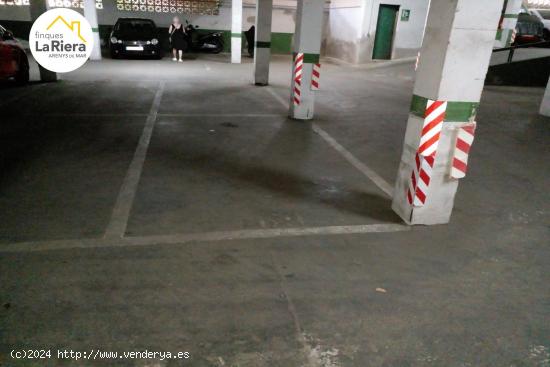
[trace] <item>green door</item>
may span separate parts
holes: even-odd
[[[399,6],[381,4],[379,9],[373,55],[373,59],[391,59],[393,46],[394,32],[396,27],[397,17],[399,10]]]

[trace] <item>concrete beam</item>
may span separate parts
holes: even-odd
[[[48,10],[47,0],[30,0],[30,5],[29,9],[32,22],[36,21],[37,18]],[[57,81],[57,73],[48,70],[44,68],[40,65],[38,65],[39,69],[40,77],[41,82],[53,82]]]
[[[297,6],[296,27],[294,41],[294,64],[291,82],[291,93],[289,114],[290,118],[306,120],[313,118],[314,112],[315,93],[311,88],[312,73],[314,64],[319,63],[322,33],[323,15],[324,1],[316,0],[298,0]],[[301,64],[300,81],[297,80],[296,69],[297,71],[296,59],[298,55],[303,55],[303,61]]]
[[[99,30],[97,13],[96,4],[95,0],[83,0],[84,10],[84,16],[90,24],[93,32],[94,46],[92,52],[90,56],[90,60],[101,60],[102,57],[101,52],[101,46],[99,34]]]
[[[256,85],[268,85],[269,81],[269,70],[271,51],[271,28],[272,22],[273,0],[257,0],[256,11],[255,37],[254,54],[254,81]]]
[[[413,97],[401,161],[396,181],[392,208],[408,223],[429,225],[447,223],[450,219],[459,182],[457,178],[450,177],[458,133],[476,121],[476,113],[481,96],[494,42],[494,38],[503,5],[503,0],[489,0],[481,2],[477,0],[448,0],[431,2],[429,15],[418,68]],[[441,110],[444,114],[444,123],[427,125],[434,116],[441,116]],[[443,101],[441,107],[432,112],[430,108],[430,101]],[[419,200],[411,202],[409,195],[412,186],[413,197]],[[425,165],[419,168],[419,162]],[[420,199],[425,194],[424,202]],[[424,150],[428,145],[431,149]]]
[[[243,14],[242,0],[232,0],[232,17],[231,40],[231,63],[241,63],[242,45],[242,12]]]

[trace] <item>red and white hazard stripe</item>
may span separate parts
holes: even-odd
[[[461,127],[458,131],[454,152],[452,165],[451,170],[451,177],[458,179],[465,177],[467,170],[469,152],[474,139],[476,124],[474,123]]]
[[[311,86],[311,90],[315,91],[320,89],[319,79],[320,81],[320,72],[321,64],[319,63],[314,63],[313,66],[312,75]]]
[[[512,31],[511,39],[510,41],[510,45],[513,45],[515,42],[515,40],[517,36],[517,30],[515,27]]]
[[[428,188],[431,180],[433,167],[435,160],[435,156],[423,156],[417,153],[415,157],[415,166],[411,175],[411,179],[409,183],[409,187],[407,191],[407,196],[409,203],[414,206],[424,206],[427,196]]]
[[[447,101],[436,101],[428,100],[425,115],[418,152],[420,155],[427,156],[434,155],[437,149],[446,112],[447,106]]]
[[[410,204],[414,206],[423,206],[426,200],[430,183],[437,150],[446,113],[447,106],[447,102],[428,100],[424,120],[419,147],[416,153],[415,160],[415,164],[406,194]]]
[[[293,97],[294,105],[300,105],[301,101],[301,85],[303,72],[304,54],[302,53],[297,53],[295,57],[294,64],[294,84]]]

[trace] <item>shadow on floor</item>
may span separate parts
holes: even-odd
[[[308,177],[300,172],[305,165],[318,165],[321,171],[323,162],[312,162],[312,144],[311,140],[314,134],[309,123],[299,124],[289,120],[282,124],[277,133],[265,147],[260,156],[247,157],[239,156],[232,151],[221,149],[213,149],[211,145],[179,141],[174,145],[165,145],[156,152],[164,163],[174,161],[170,166],[179,166],[183,170],[200,171],[211,179],[226,180],[243,190],[247,190],[247,186],[255,186],[301,202],[320,203],[347,212],[385,222],[401,223],[400,219],[391,209],[391,198],[357,189],[337,177]],[[348,164],[342,159],[338,166],[334,168],[336,173]],[[229,128],[235,132],[235,126],[227,122],[222,122]],[[369,181],[366,185],[373,185]],[[354,170],[350,165],[349,170]]]

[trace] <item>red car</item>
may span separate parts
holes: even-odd
[[[25,50],[21,45],[14,37],[12,33],[0,25],[0,80],[10,79],[13,78],[17,82],[23,84],[29,82],[29,62]]]

